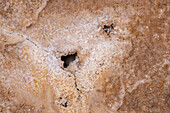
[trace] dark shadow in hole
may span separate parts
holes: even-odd
[[[104,25],[103,30],[109,35],[114,28],[113,23],[110,25]]]
[[[61,103],[61,104],[63,107],[67,107],[68,106],[68,102],[63,103],[65,104]]]
[[[69,63],[74,61],[77,55],[77,51],[76,53],[70,55],[62,56],[61,55],[61,60],[64,61],[64,65],[63,63],[64,68],[67,68],[69,65]]]

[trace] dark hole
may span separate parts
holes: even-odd
[[[104,25],[103,29],[106,33],[111,34],[109,33],[113,30],[111,29],[114,29],[113,23],[110,25]]]
[[[106,25],[105,24],[103,29],[110,28],[110,26]]]
[[[67,103],[68,104],[66,101],[63,105],[63,103],[61,104],[63,107],[67,107]]]
[[[78,87],[77,89],[79,91],[80,91]]]
[[[62,98],[63,97],[60,97],[60,101]]]
[[[76,53],[69,55],[65,56],[61,56],[61,60],[64,61],[64,65],[63,63],[64,68],[67,68],[68,67],[70,62],[74,61],[77,55],[77,51]]]

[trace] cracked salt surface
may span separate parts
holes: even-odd
[[[2,28],[1,32],[11,37],[15,37],[19,36],[23,41],[20,48],[13,51],[13,49],[9,47],[8,50],[12,54],[16,52],[22,58],[21,61],[16,61],[17,64],[22,63],[27,63],[22,67],[18,67],[18,70],[11,74],[9,70],[4,69],[4,75],[9,73],[10,76],[7,82],[19,73],[19,75],[25,76],[21,79],[18,83],[22,82],[26,79],[26,85],[29,90],[34,90],[38,92],[43,87],[46,91],[42,91],[38,96],[42,93],[44,98],[46,97],[50,97],[44,101],[47,103],[52,98],[50,102],[49,106],[54,102],[55,110],[61,103],[57,99],[62,96],[68,97],[68,105],[62,104],[67,107],[67,111],[70,108],[77,108],[77,99],[82,91],[80,102],[88,104],[84,99],[83,101],[84,95],[89,96],[88,93],[92,91],[92,97],[95,90],[94,86],[102,76],[107,76],[102,73],[109,70],[108,67],[113,65],[114,71],[106,75],[115,78],[117,74],[116,71],[121,75],[125,74],[119,69],[121,66],[120,62],[123,62],[123,58],[127,58],[131,55],[127,54],[130,52],[135,52],[130,41],[126,41],[126,36],[133,37],[130,33],[129,29],[126,25],[129,21],[128,15],[131,15],[130,12],[122,11],[121,8],[119,10],[127,16],[123,17],[122,15],[116,16],[114,10],[116,9],[110,8],[106,8],[101,10],[99,14],[94,14],[85,10],[79,13],[80,16],[75,16],[73,19],[72,16],[67,15],[62,18],[55,17],[55,13],[51,13],[40,16],[39,20],[35,22],[31,27],[31,24],[27,24],[28,30],[26,30],[24,35],[18,32],[19,33],[8,32]],[[121,82],[119,91],[116,91],[116,84],[113,83],[118,81],[108,77],[106,81],[102,87],[103,87],[111,80],[107,90],[103,95],[107,97],[102,97],[106,102],[109,101],[108,105],[112,108],[111,112],[118,109],[122,105],[125,94],[125,88],[130,92],[137,89],[140,84],[149,83],[151,73],[146,73],[148,74],[143,74],[144,78],[134,79],[135,83],[134,84],[130,78],[128,83],[131,85],[126,85]],[[69,69],[67,70],[61,68],[61,61],[60,56],[78,51],[81,62],[80,68],[75,67],[75,73],[72,73]],[[99,33],[102,29],[102,24],[109,24],[110,21],[115,24],[114,29],[110,37]],[[102,91],[96,95],[92,101],[89,106],[92,104],[100,103],[100,99],[97,99],[97,97]],[[135,29],[140,30],[144,35],[145,27],[140,26]],[[107,96],[107,93],[114,94],[115,92],[111,89],[115,89],[117,96]],[[50,93],[51,89],[48,93],[48,84],[52,85],[52,94]],[[70,64],[70,70],[76,65],[76,61]],[[160,38],[160,35],[154,34],[155,40]],[[151,66],[156,70],[161,64]],[[127,71],[132,71],[131,74],[135,71],[133,67]],[[119,40],[119,35],[125,38],[124,40]],[[125,79],[129,77],[135,77],[127,74]],[[139,59],[136,59],[131,65],[136,63]],[[168,60],[164,60],[165,64],[165,66]],[[145,26],[148,32],[149,27]],[[141,49],[148,49],[145,46]],[[163,34],[165,39],[167,34]],[[165,11],[160,10],[161,14]],[[85,57],[82,61],[83,54]],[[147,63],[147,60],[142,60]],[[0,77],[5,79],[5,76]],[[70,98],[74,95],[73,99]],[[111,101],[114,100],[115,104]],[[5,68],[3,64],[2,68]],[[156,71],[162,71],[160,69]],[[157,73],[161,75],[161,72]],[[68,23],[67,18],[69,18]],[[146,68],[142,65],[144,69]],[[36,73],[31,73],[33,71]],[[142,54],[142,50],[140,54]]]

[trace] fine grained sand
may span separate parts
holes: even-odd
[[[169,13],[170,5],[167,0],[116,0],[37,0],[0,0],[0,112],[5,113],[169,113],[170,109],[169,68]]]

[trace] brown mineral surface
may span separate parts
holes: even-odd
[[[0,113],[170,113],[170,70],[169,66],[170,56],[170,1],[168,0],[0,0]]]

